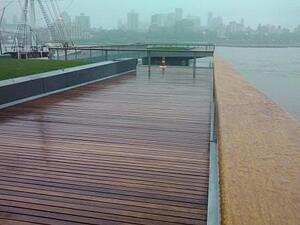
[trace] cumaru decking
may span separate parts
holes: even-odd
[[[148,78],[147,68],[139,67],[137,74],[131,74],[86,86],[6,109],[0,111],[0,225],[18,225],[39,224],[60,225],[93,224],[98,225],[117,224],[206,224],[209,162],[208,156],[210,116],[211,77],[206,69],[199,70],[195,80],[192,76],[192,68],[168,68],[164,76],[158,68],[154,68]]]

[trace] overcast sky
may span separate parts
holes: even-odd
[[[293,28],[300,24],[300,0],[61,0],[61,10],[66,10],[73,16],[82,12],[91,16],[92,23],[93,27],[103,26],[105,28],[113,28],[117,27],[118,22],[121,18],[125,22],[127,11],[134,10],[140,14],[141,21],[146,22],[150,22],[150,16],[155,13],[167,13],[172,11],[176,8],[183,8],[185,15],[189,15],[201,16],[203,24],[206,24],[207,14],[210,10],[217,16],[222,16],[225,22],[233,20],[239,20],[244,18],[246,25],[248,25],[256,27],[259,23],[266,24],[282,25],[289,28]],[[9,0],[0,0],[0,3]]]
[[[141,20],[146,22],[150,20],[150,16],[155,13],[167,13],[178,7],[184,9],[185,15],[191,14],[194,15],[201,16],[203,22],[206,22],[207,14],[211,10],[215,15],[222,16],[225,22],[232,20],[239,20],[244,17],[246,23],[252,26],[256,26],[260,23],[270,23],[285,26],[292,28],[300,24],[300,0],[75,0],[68,10],[72,15],[82,12],[91,15],[93,26],[115,27],[120,19],[125,20],[127,12],[131,10],[134,10],[140,14]],[[64,6],[66,7],[73,0],[65,0]]]

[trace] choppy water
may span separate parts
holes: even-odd
[[[293,116],[300,121],[300,48],[244,48],[222,47],[218,47],[217,51],[226,61],[230,63],[245,76],[247,80],[253,84],[270,98],[285,109]]]

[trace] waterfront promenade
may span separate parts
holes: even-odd
[[[194,80],[191,68],[168,67],[164,75],[158,67],[152,67],[151,76],[148,76],[147,67],[138,67],[137,72],[82,87],[9,108],[0,111],[0,225],[12,224],[17,225],[42,224],[60,225],[93,224],[97,225],[116,224],[206,224],[208,194],[210,114],[212,78],[209,69],[199,69]]]

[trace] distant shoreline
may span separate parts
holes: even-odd
[[[227,44],[217,43],[216,46],[219,47],[235,47],[252,48],[300,48],[300,44],[270,44],[272,45],[266,44]]]
[[[224,43],[220,43],[216,42],[216,46],[219,47],[237,47],[246,48],[300,48],[300,43],[298,44],[246,44],[248,43],[242,44],[238,44],[230,43],[232,44]],[[100,43],[95,43],[89,42],[91,43],[86,43],[84,44],[93,45],[112,45],[121,44],[119,45],[126,44],[135,44],[131,42],[129,43],[104,43],[98,44]],[[83,44],[81,43],[77,43],[78,45]]]

